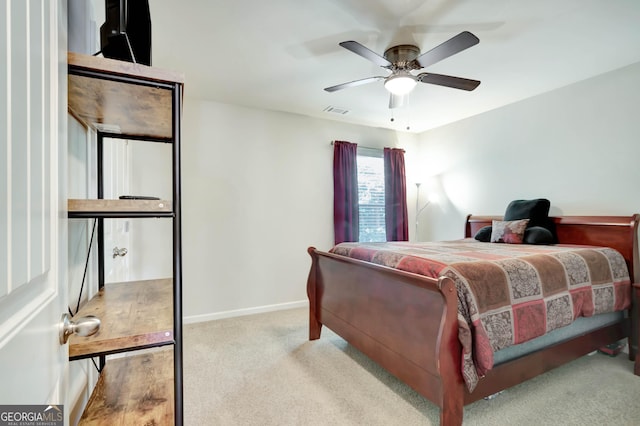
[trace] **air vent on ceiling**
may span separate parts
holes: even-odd
[[[322,111],[335,114],[344,115],[348,114],[349,112],[348,110],[343,108],[331,106],[328,106]]]

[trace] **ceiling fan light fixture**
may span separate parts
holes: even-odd
[[[417,82],[414,76],[408,73],[398,73],[387,78],[384,84],[385,88],[392,94],[400,96],[405,95],[409,93],[413,90],[417,83]]]

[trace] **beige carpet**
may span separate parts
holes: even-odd
[[[407,386],[397,380],[325,327],[321,339],[311,342],[307,340],[307,309],[295,309],[270,313],[188,325],[184,327],[185,425],[438,425],[438,409]],[[464,425],[640,425],[640,377],[632,375],[633,364],[624,353],[614,358],[594,353],[523,384],[507,390],[492,400],[482,400],[465,407]]]

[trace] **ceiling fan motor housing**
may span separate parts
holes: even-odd
[[[420,50],[417,46],[405,44],[407,45],[400,45],[391,47],[384,52],[384,58],[393,64],[393,69],[402,69],[409,70],[420,69],[421,67],[416,60],[420,53]]]

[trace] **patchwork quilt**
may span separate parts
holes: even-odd
[[[627,309],[631,305],[630,277],[624,258],[619,252],[605,247],[562,245],[543,246],[539,245],[484,243],[471,239],[443,242],[410,243],[406,242],[368,243],[342,243],[331,249],[333,253],[435,278],[446,276],[455,281],[458,295],[458,313],[459,337],[463,350],[461,368],[469,391],[473,390],[482,376],[493,367],[493,353],[501,349],[533,339],[553,330],[571,324],[576,318]]]

